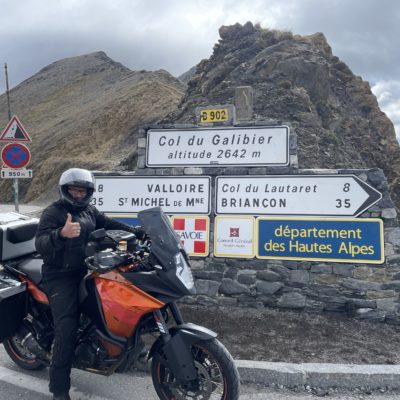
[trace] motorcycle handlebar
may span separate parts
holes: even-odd
[[[94,256],[89,256],[91,257],[86,257],[84,261],[85,263],[85,264],[89,270],[94,270],[92,271],[96,270],[95,266],[94,265]]]
[[[149,237],[145,237],[142,241],[138,241],[138,246],[142,248],[140,249],[148,252],[150,252],[151,246],[151,241]]]
[[[139,250],[132,252],[126,251],[122,252],[130,255],[130,260],[127,264],[134,262],[140,263],[146,259],[150,251],[151,244],[150,240],[146,239],[142,242],[139,242],[138,244],[140,248]],[[95,272],[107,272],[112,270],[121,266],[119,265],[103,267],[95,265],[95,256],[90,256],[85,258],[84,262],[88,269]],[[143,270],[149,271],[154,268],[150,268],[147,265]],[[138,270],[142,270],[140,266]]]

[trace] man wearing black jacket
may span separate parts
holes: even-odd
[[[74,352],[79,315],[78,308],[79,303],[78,296],[79,285],[86,272],[84,263],[85,255],[85,247],[88,241],[89,234],[96,229],[120,229],[135,233],[138,239],[142,239],[146,234],[142,231],[109,218],[90,204],[95,188],[94,178],[90,171],[73,167],[62,174],[59,183],[60,199],[45,209],[41,216],[36,236],[36,248],[43,258],[44,263],[42,272],[45,288],[51,308],[55,330],[55,335],[52,352],[52,360],[49,373],[50,379],[49,388],[54,400],[70,400],[69,394],[70,386],[70,375]]]

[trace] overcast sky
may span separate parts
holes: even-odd
[[[113,59],[133,70],[155,70],[164,68],[177,77],[202,60],[210,56],[214,45],[219,39],[218,30],[220,26],[251,21],[267,28],[286,30],[303,35],[323,32],[336,55],[350,67],[353,72],[369,82],[382,108],[393,122],[400,138],[400,52],[398,46],[400,34],[400,0],[192,0],[0,0],[0,60],[2,64],[0,79],[0,94],[5,92],[4,63],[8,64],[10,89],[49,64],[60,59],[102,50]]]

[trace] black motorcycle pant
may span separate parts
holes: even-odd
[[[67,275],[57,276],[47,276],[44,273],[44,279],[45,290],[48,297],[52,314],[54,325],[54,339],[52,351],[52,359],[49,371],[49,391],[57,395],[67,393],[71,387],[70,376],[73,360],[76,341],[79,316],[78,305],[79,307],[79,286],[83,276],[81,270]]]

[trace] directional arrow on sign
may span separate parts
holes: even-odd
[[[289,215],[313,217],[330,216],[358,216],[382,198],[381,193],[354,175],[276,175],[272,176],[233,176],[216,178],[216,214],[281,215]]]

